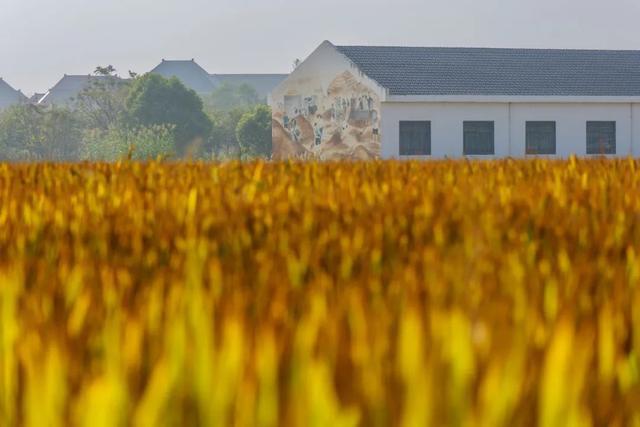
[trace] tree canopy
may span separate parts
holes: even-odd
[[[88,85],[78,95],[74,107],[89,128],[96,128],[105,130],[117,124],[117,122],[123,119],[126,109],[125,102],[128,91],[129,82],[115,76],[105,75],[104,77],[95,80],[91,80]]]
[[[220,86],[214,95],[203,100],[193,91],[188,89],[177,78],[167,79],[155,74],[139,76],[131,71],[129,80],[117,77],[115,68],[109,65],[96,67],[95,75],[67,106],[48,106],[27,104],[15,106],[0,111],[0,161],[63,160],[67,161],[90,160],[112,161],[127,157],[136,160],[163,158],[178,158],[223,159],[271,156],[271,113],[250,85],[235,86],[227,85]]]
[[[61,108],[44,109],[41,107],[27,104],[10,107],[0,115],[0,160],[72,160],[77,158],[82,137],[77,116],[69,110]]]
[[[243,153],[249,156],[261,156],[270,157],[272,152],[271,136],[272,134],[272,122],[271,109],[265,105],[258,105],[243,115],[237,126],[236,133],[237,139]]]
[[[211,132],[212,123],[204,112],[201,98],[192,90],[188,89],[176,78],[167,79],[155,74],[146,74],[133,82],[126,104],[128,115],[132,124],[136,126],[169,125],[173,126],[176,150],[179,155],[185,155],[194,154]]]

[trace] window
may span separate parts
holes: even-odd
[[[463,151],[464,155],[492,155],[495,153],[494,142],[494,121],[465,121],[463,124]]]
[[[399,155],[404,156],[431,155],[431,122],[427,121],[400,121],[400,128]]]
[[[526,123],[526,154],[535,155],[552,155],[556,154],[556,122],[552,121],[530,121]]]
[[[616,154],[616,121],[591,121],[587,123],[587,154],[598,154],[602,155],[607,154]]]

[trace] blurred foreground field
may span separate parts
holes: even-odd
[[[640,163],[629,160],[572,160],[563,161],[300,163],[12,165],[0,164],[0,426],[529,426],[640,426]]]

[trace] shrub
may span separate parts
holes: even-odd
[[[237,139],[242,151],[245,156],[254,157],[270,157],[272,153],[272,120],[271,109],[267,106],[263,105],[259,105],[243,115],[238,124],[236,130]]]
[[[106,131],[92,130],[87,133],[85,139],[85,158],[89,160],[108,161],[116,161],[128,157],[134,160],[146,160],[169,157],[174,155],[173,138],[173,127],[168,125],[154,125],[129,129],[123,128],[111,128]]]

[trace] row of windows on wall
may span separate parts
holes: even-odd
[[[431,155],[431,121],[400,121],[400,129],[399,154],[403,156],[410,156]],[[493,121],[464,121],[463,126],[463,155],[495,155],[495,125]],[[556,155],[556,121],[527,121],[526,126],[526,154],[535,155]],[[587,121],[586,126],[587,135],[586,142],[586,154],[616,154],[616,121]]]

